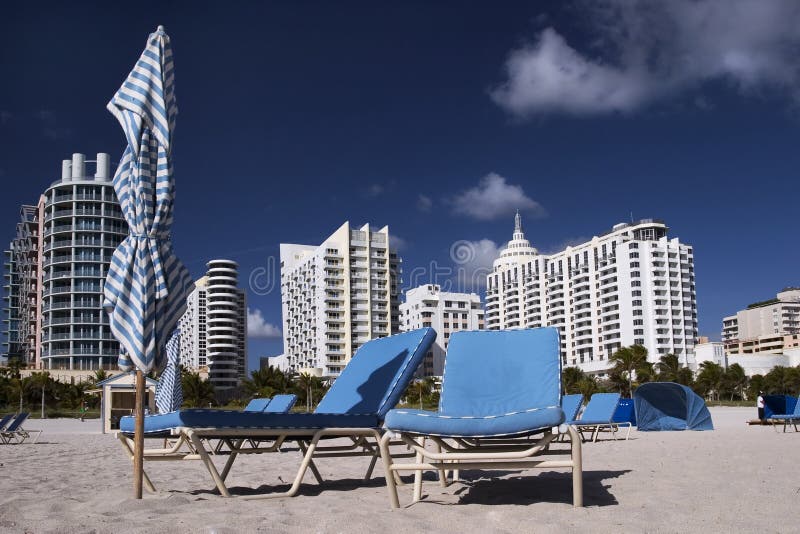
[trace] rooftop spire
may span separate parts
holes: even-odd
[[[521,216],[518,209],[515,216],[515,227],[513,236],[513,240],[523,240],[525,239],[523,231]]]

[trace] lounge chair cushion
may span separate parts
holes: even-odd
[[[591,397],[579,419],[576,421],[570,421],[570,424],[585,425],[607,424],[612,422],[614,414],[619,403],[620,397],[620,393],[594,393]]]
[[[389,412],[385,425],[389,430],[443,436],[488,437],[531,433],[561,424],[565,420],[560,404],[560,364],[558,331],[554,328],[505,331],[459,331],[451,336],[446,359],[438,413],[400,409]]]
[[[560,407],[556,406],[494,416],[477,417],[471,416],[453,416],[429,411],[400,409],[392,410],[387,414],[385,426],[393,431],[417,433],[427,435],[458,437],[489,437],[512,436],[527,434],[546,428],[557,426],[564,421],[564,414]]]
[[[254,398],[246,405],[243,411],[250,412],[262,412],[267,407],[271,400],[270,398]]]
[[[164,414],[150,415],[145,418],[145,433],[160,433],[178,427],[230,429],[250,428],[255,429],[280,429],[361,428],[374,428],[380,425],[376,415],[327,414],[321,413],[276,413],[244,412],[232,410],[187,409]],[[120,419],[120,432],[133,433],[135,418],[128,416]]]
[[[382,419],[397,403],[404,390],[436,336],[435,332],[431,327],[373,340],[361,346],[320,402],[315,412],[322,413],[377,414]]]

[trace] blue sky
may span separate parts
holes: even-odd
[[[317,244],[342,223],[389,225],[399,244],[406,274],[432,263],[452,268],[451,247],[462,239],[475,245],[467,268],[481,267],[512,234],[514,209],[522,210],[527,237],[544,253],[593,236],[631,218],[662,218],[670,227],[670,234],[694,246],[700,334],[718,338],[722,317],[800,281],[797,219],[800,116],[800,3],[735,1],[659,2],[602,0],[598,2],[412,2],[384,5],[373,2],[270,2],[266,3],[140,2],[105,6],[32,2],[6,7],[0,25],[0,178],[5,187],[0,203],[0,238],[11,239],[20,203],[31,203],[60,174],[60,162],[74,152],[110,152],[115,162],[125,146],[122,133],[105,106],[139,56],[149,33],[162,23],[173,41],[179,111],[174,152],[177,192],[174,248],[195,276],[202,275],[206,260],[223,256],[240,262],[243,282],[255,281],[248,303],[262,321],[250,339],[250,359],[280,353],[280,300],[274,263],[280,242]]]

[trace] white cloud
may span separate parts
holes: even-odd
[[[458,286],[457,291],[475,291],[486,286],[486,277],[492,270],[493,261],[499,256],[502,246],[489,239],[482,239],[475,241],[462,240],[454,242],[450,248],[450,256],[455,266]]]
[[[394,234],[390,234],[389,238],[390,242],[390,247],[398,251],[404,250],[408,248],[409,244],[408,240]]]
[[[511,216],[518,210],[527,212],[536,217],[546,216],[546,211],[539,203],[527,196],[521,186],[508,184],[505,178],[495,173],[490,173],[481,179],[478,185],[460,193],[446,202],[451,205],[454,213],[465,215],[480,220],[491,220],[506,216]]]
[[[281,329],[277,326],[266,322],[260,309],[252,309],[248,307],[247,314],[247,337],[264,339],[265,338],[278,338],[282,336]]]
[[[551,114],[589,115],[616,112],[631,112],[657,101],[699,88],[705,83],[723,81],[745,95],[768,89],[775,89],[800,102],[800,69],[796,60],[800,39],[800,4],[793,0],[756,1],[720,0],[633,0],[596,0],[583,6],[590,33],[595,38],[590,47],[580,52],[552,27],[544,29],[534,42],[511,52],[506,63],[507,80],[490,94],[497,104],[518,117]]]
[[[433,204],[433,200],[429,197],[423,194],[419,194],[416,205],[418,210],[424,212],[430,212],[432,208]]]

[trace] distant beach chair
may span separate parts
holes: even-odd
[[[271,400],[270,398],[255,398],[250,400],[248,404],[244,407],[242,411],[247,412],[263,412],[269,404]]]
[[[783,422],[783,432],[785,433],[788,425],[792,425],[794,427],[794,431],[797,432],[798,430],[797,426],[800,421],[800,399],[799,397],[791,414],[773,414],[770,419],[775,423]],[[778,431],[778,424],[773,424],[776,432]]]
[[[388,412],[385,424],[387,433],[380,439],[391,508],[399,508],[399,501],[394,472],[415,471],[413,502],[421,499],[423,470],[437,470],[441,485],[447,486],[447,469],[513,470],[532,468],[572,468],[573,506],[582,506],[581,440],[577,430],[563,424],[564,414],[560,405],[560,351],[558,331],[554,328],[521,330],[456,332],[451,336],[447,352],[438,412],[397,408]],[[417,454],[414,463],[399,463],[389,452],[388,445],[396,436]],[[551,448],[550,444],[562,432],[569,435],[571,446],[568,450]],[[435,451],[425,446],[426,439],[433,443]]]
[[[584,397],[582,394],[569,394],[563,396],[561,400],[561,406],[564,413],[566,422],[576,420],[583,403]]]
[[[613,419],[620,400],[620,393],[595,393],[591,397],[580,417],[568,422],[568,424],[575,427],[583,438],[585,432],[592,432],[592,442],[596,442],[599,435],[600,431],[611,431],[615,441],[617,438],[617,432],[621,426],[626,426],[628,430],[625,439],[629,438],[630,432],[632,425],[630,421],[616,422]]]
[[[274,396],[266,407],[262,411],[265,413],[285,413],[291,411],[297,400],[297,395],[293,394],[280,394]]]
[[[14,414],[8,414],[0,418],[0,431],[3,431],[9,423],[14,417]]]
[[[29,438],[30,438],[32,434],[36,434],[36,436],[33,440],[33,444],[37,442],[43,430],[34,430],[28,431],[22,428],[22,424],[27,420],[30,414],[26,412],[22,412],[15,418],[13,422],[9,424],[7,428],[0,433],[0,439],[7,444],[21,444]]]
[[[170,448],[144,450],[144,460],[201,460],[223,496],[230,497],[225,481],[238,454],[276,452],[284,441],[295,441],[304,455],[291,487],[286,491],[244,497],[249,499],[292,496],[297,493],[306,471],[310,469],[318,482],[322,483],[322,478],[314,463],[315,458],[351,456],[365,456],[371,458],[365,480],[370,478],[375,464],[380,455],[378,444],[383,432],[382,427],[385,415],[397,402],[410,382],[418,366],[434,341],[436,334],[431,327],[372,340],[362,345],[322,399],[314,413],[261,413],[221,410],[190,409],[145,417],[145,435],[156,437],[170,435],[178,437],[177,443]],[[220,473],[202,444],[206,439],[222,439],[230,450],[223,453],[230,455]],[[129,456],[133,459],[133,417],[126,417],[121,420],[118,436]],[[351,444],[324,446],[319,441],[334,437],[350,438]],[[248,440],[274,442],[268,447],[243,447]],[[150,492],[156,490],[145,472],[144,483]]]

